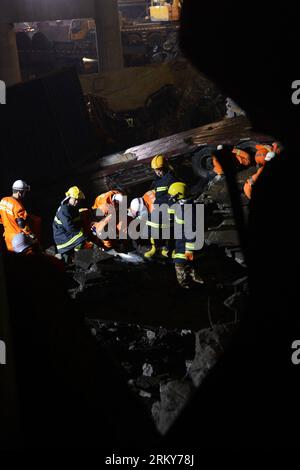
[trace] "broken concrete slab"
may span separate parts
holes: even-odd
[[[195,333],[195,356],[191,364],[189,364],[187,375],[192,379],[194,385],[197,387],[202,383],[210,369],[214,366],[218,359],[223,353],[229,338],[231,339],[235,326],[231,323],[226,325],[216,325],[211,329],[205,329]]]
[[[175,380],[160,385],[160,402],[156,402],[152,407],[152,415],[156,424],[157,428],[161,434],[165,434],[169,429],[189,399],[193,390],[193,385],[191,381]]]
[[[85,270],[88,270],[92,265],[112,258],[112,255],[96,246],[95,246],[91,249],[82,249],[75,252],[74,261],[75,266],[76,266]]]
[[[78,283],[79,285],[77,292],[83,292],[83,291],[87,286],[95,283],[101,279],[103,279],[103,275],[100,271],[94,272],[90,272],[83,271],[79,272],[76,272],[73,277]]]

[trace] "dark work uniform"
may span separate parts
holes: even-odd
[[[161,177],[157,177],[154,181],[151,189],[154,189],[156,193],[155,204],[160,204],[164,203],[168,204],[168,190],[170,186],[174,183],[178,181],[178,178],[176,179],[172,172],[169,170],[166,174]]]
[[[169,196],[168,195],[168,190],[170,186],[178,180],[170,170],[166,174],[161,177],[156,177],[152,185],[152,189],[154,189],[156,197],[155,198],[154,204],[164,204],[168,205]],[[149,229],[151,225],[152,234],[157,232],[155,243],[158,246],[163,246],[167,247],[170,251],[171,247],[169,239],[165,239],[162,235],[162,230],[168,226],[169,226],[168,208],[166,206],[166,212],[162,214],[161,212],[157,218],[155,209],[151,215],[152,221],[147,222],[148,227]],[[156,239],[159,238],[159,240]]]
[[[62,254],[68,252],[76,247],[86,240],[86,237],[83,232],[79,210],[77,207],[72,206],[68,204],[68,199],[62,202],[61,205],[57,211],[53,223],[53,234],[55,243],[57,248],[57,252]]]

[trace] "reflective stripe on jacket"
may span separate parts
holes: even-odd
[[[195,236],[189,237],[187,230],[186,224],[190,224],[191,231],[195,232],[196,228],[196,204],[192,201],[181,200],[176,206],[174,221],[175,250],[174,256],[173,257],[174,263],[179,263],[184,264],[189,262],[186,257],[185,252],[199,252],[199,249],[197,249],[195,244],[196,238]],[[188,205],[191,209],[191,218],[186,216],[187,209]]]
[[[72,206],[68,204],[68,200],[63,201],[61,205],[57,211],[53,223],[53,235],[54,239],[57,249],[58,253],[64,253],[74,248],[78,245],[82,243],[86,238],[83,232],[79,210],[77,207]]]
[[[156,195],[155,200],[155,204],[159,204],[168,203],[168,190],[171,185],[177,181],[178,181],[178,177],[177,180],[174,175],[170,170],[166,174],[161,177],[157,177],[154,181],[152,186],[155,191]]]

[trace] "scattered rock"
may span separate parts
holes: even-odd
[[[143,375],[146,376],[151,377],[153,374],[153,368],[151,364],[145,363],[145,365],[144,363],[142,367],[143,373]]]
[[[143,391],[145,390],[140,390],[139,395],[144,398],[151,398],[152,394],[151,396],[151,393]]]
[[[232,334],[232,329],[227,330],[227,328],[222,326],[218,326],[213,329],[205,329],[200,331],[195,334],[196,339],[195,356],[188,370],[188,375],[192,380],[194,385],[197,387],[202,383],[208,372],[215,364],[220,356],[223,352],[222,336],[227,336]]]
[[[191,330],[188,330],[185,329],[181,330],[181,336],[182,336],[186,335],[191,334]]]
[[[100,320],[89,320],[89,326],[92,333],[102,345],[107,346],[126,371],[129,385],[133,392],[145,399],[145,405],[152,408],[152,414],[159,431],[163,434],[167,431],[189,398],[193,389],[201,384],[209,371],[214,365],[223,351],[223,346],[232,334],[232,324],[220,325],[195,332],[187,329],[175,330],[168,330],[162,327],[149,329],[140,325]]]
[[[153,342],[156,336],[155,332],[151,330],[147,330],[146,335],[149,341],[152,342]]]

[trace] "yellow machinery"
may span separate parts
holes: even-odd
[[[150,11],[150,17],[151,21],[169,21],[170,19],[170,5],[168,4],[163,0],[158,1],[154,0],[151,0],[151,5],[149,9]]]
[[[151,0],[151,5],[149,8],[150,18],[151,22],[162,21],[178,21],[180,17],[181,0],[175,0],[171,3],[169,3],[165,0]],[[95,30],[96,27],[94,19],[72,19],[71,22],[69,32],[69,40],[73,41],[77,41],[86,40],[90,32]]]
[[[180,0],[173,0],[172,4],[164,0],[151,0],[151,5],[149,9],[150,11],[150,17],[151,21],[175,21],[179,20],[180,14],[180,6],[181,8]]]

